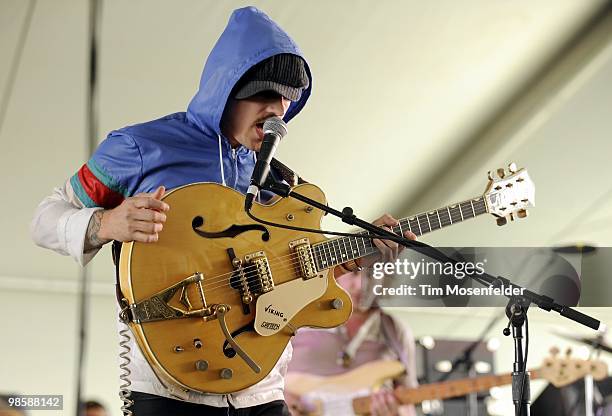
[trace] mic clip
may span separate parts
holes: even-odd
[[[261,188],[257,187],[256,185],[252,184],[248,188],[245,200],[245,211],[250,211],[253,202],[257,194],[263,190],[267,190],[273,192],[273,193],[282,197],[288,197],[290,193],[291,187],[286,184],[281,182],[277,182],[272,176],[273,175],[268,175],[267,179],[266,179]]]

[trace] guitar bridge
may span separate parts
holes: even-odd
[[[215,319],[214,311],[206,305],[206,301],[202,284],[205,276],[201,273],[197,272],[192,275],[150,297],[130,305],[130,309],[133,322],[138,324],[155,321],[183,318],[200,317],[206,320]],[[193,284],[195,284],[203,306],[202,308],[194,309],[187,295],[186,289]],[[186,307],[185,309],[173,306],[169,304],[171,300],[179,290],[180,294],[179,302]]]

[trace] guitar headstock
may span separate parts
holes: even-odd
[[[535,186],[524,167],[518,170],[515,163],[511,163],[508,167],[508,173],[502,168],[496,170],[496,178],[490,170],[488,174],[489,181],[483,197],[486,202],[489,212],[497,217],[497,225],[503,225],[507,223],[507,219],[514,220],[515,216],[522,218],[526,217],[528,213],[527,208],[530,206],[535,206]]]
[[[559,349],[553,348],[551,351],[551,356],[545,359],[540,369],[541,376],[556,387],[561,387],[572,383],[588,375],[592,376],[594,380],[601,380],[607,377],[608,369],[606,363],[600,360],[588,360],[576,359],[571,357],[571,350],[568,349],[565,357],[559,357]]]

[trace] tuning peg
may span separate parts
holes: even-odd
[[[497,223],[498,226],[502,226],[506,224],[507,223],[507,219],[505,217],[501,217],[496,219]]]
[[[569,346],[566,350],[566,356],[569,357],[571,356],[572,352],[572,348],[570,347]]]
[[[513,174],[516,173],[517,169],[517,167],[516,163],[513,162],[509,164],[508,167],[509,172]]]
[[[510,220],[513,221],[514,221],[514,213],[510,213],[509,216]]]
[[[488,171],[488,172],[487,176],[490,181],[493,181],[494,180],[493,176],[492,171]]]
[[[503,168],[498,168],[497,171],[497,175],[501,178],[503,179],[505,176],[505,172]]]
[[[554,346],[552,347],[551,347],[549,351],[552,356],[554,356],[558,355],[560,351],[558,347]]]
[[[517,211],[517,216],[520,218],[524,218],[528,216],[528,211],[525,209],[521,209]]]

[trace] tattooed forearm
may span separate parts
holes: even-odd
[[[87,230],[85,238],[84,247],[85,252],[95,249],[99,248],[106,243],[111,240],[101,239],[98,234],[101,226],[102,218],[104,212],[103,210],[95,211],[90,220]]]

